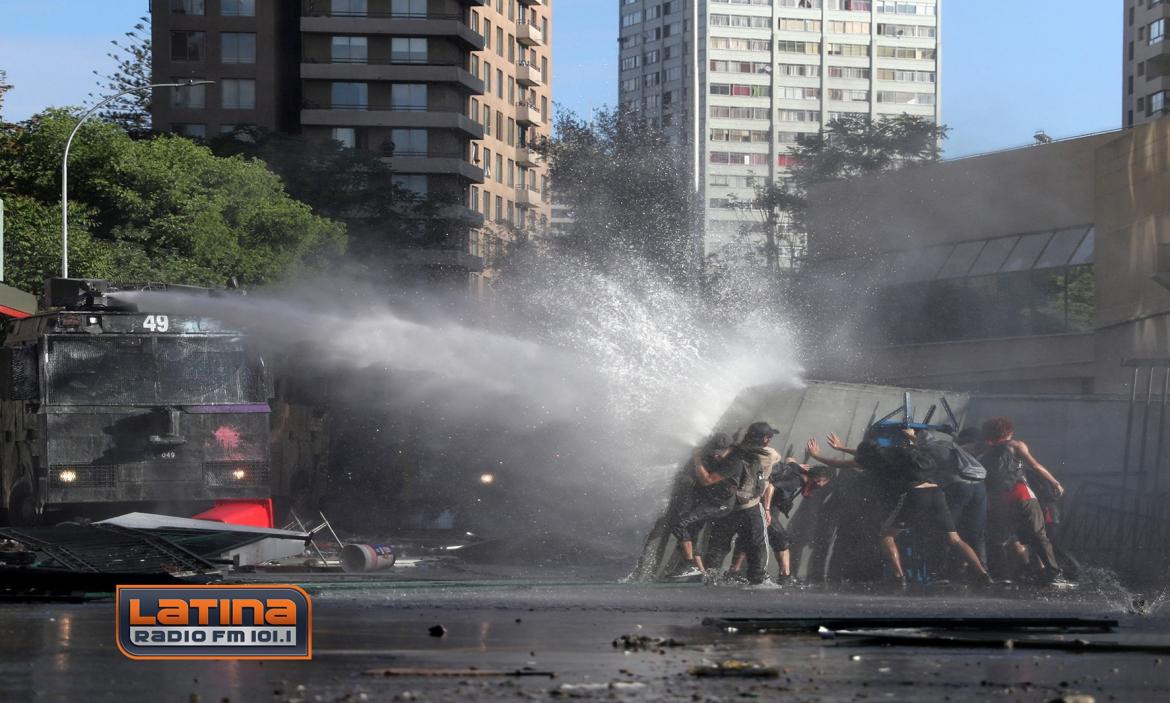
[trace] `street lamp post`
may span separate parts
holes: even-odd
[[[185,87],[210,84],[214,81],[190,81],[179,83],[164,83],[144,85],[125,90],[115,95],[106,98],[82,114],[69,136],[66,143],[62,160],[62,247],[61,274],[63,278],[68,278],[68,211],[67,190],[68,184],[67,165],[70,146],[76,134],[84,122],[96,111],[122,96],[162,87]]]

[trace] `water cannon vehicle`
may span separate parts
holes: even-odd
[[[231,291],[156,284],[113,285],[105,281],[57,278],[48,280],[38,311],[7,320],[0,344],[0,504],[11,524],[34,524],[79,516],[102,517],[134,509],[196,508],[225,499],[266,500],[271,497],[269,423],[272,381],[264,360],[242,331],[206,317],[158,312],[147,308],[145,291],[200,296],[229,295]]]

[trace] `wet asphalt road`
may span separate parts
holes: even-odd
[[[113,602],[78,605],[0,604],[0,701],[190,701],[527,700],[679,700],[936,701],[959,700],[1048,701],[1069,693],[1088,693],[1098,701],[1170,701],[1170,655],[1125,653],[1100,655],[1024,650],[983,650],[850,646],[807,635],[764,635],[726,632],[699,624],[705,616],[985,615],[1118,617],[1123,625],[1114,640],[1170,643],[1170,613],[1125,616],[1126,596],[1118,593],[1085,593],[1052,599],[1026,597],[891,596],[738,590],[695,585],[633,586],[566,580],[401,580],[322,576],[307,578],[267,578],[269,583],[294,582],[309,588],[314,600],[314,659],[309,662],[161,662],[128,660],[115,648]],[[368,671],[389,667],[555,671],[556,677],[431,678],[371,676]],[[735,657],[780,667],[779,679],[697,679],[686,672],[690,666]],[[626,653],[611,646],[612,639],[626,633],[674,637],[686,646]],[[437,623],[447,628],[447,636],[434,639],[426,631]]]

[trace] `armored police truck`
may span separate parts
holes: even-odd
[[[12,524],[31,524],[80,515],[100,517],[132,509],[198,507],[219,499],[265,499],[270,497],[269,404],[271,381],[263,360],[241,332],[210,318],[154,313],[135,303],[143,290],[175,292],[205,296],[225,293],[181,286],[112,286],[102,280],[52,279],[47,282],[40,313],[7,322],[0,351],[0,503]]]

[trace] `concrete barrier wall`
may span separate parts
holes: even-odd
[[[959,419],[963,421],[969,397],[961,393],[870,385],[812,381],[802,388],[786,386],[762,386],[744,390],[722,418],[716,430],[730,432],[744,428],[753,421],[766,421],[782,432],[772,440],[772,445],[782,452],[791,452],[798,458],[803,459],[804,446],[809,437],[816,437],[824,449],[824,436],[830,432],[837,432],[849,446],[856,446],[870,424],[893,410],[901,408],[905,391],[910,393],[917,420],[922,420],[931,405],[937,404],[944,395]],[[932,422],[945,422],[945,413],[939,404]]]

